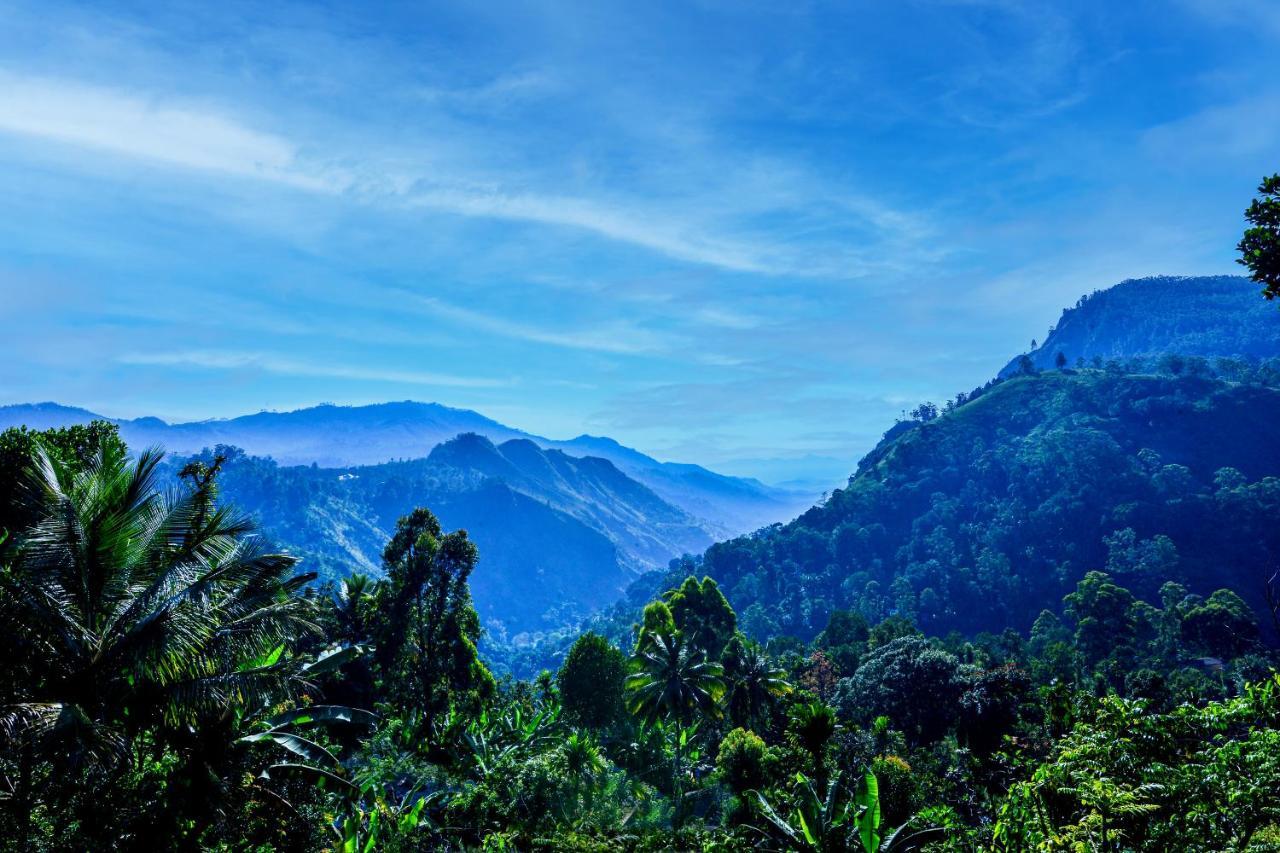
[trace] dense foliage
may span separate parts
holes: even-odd
[[[219,502],[220,460],[186,466],[181,492],[160,492],[154,453],[130,460],[108,427],[73,452],[52,451],[66,434],[4,436],[29,446],[28,487],[4,493],[35,520],[9,542],[0,576],[0,618],[18,653],[5,656],[0,736],[0,831],[20,849],[629,850],[1269,850],[1280,846],[1280,679],[1254,610],[1228,589],[1202,597],[1171,580],[1146,599],[1107,572],[1088,572],[1024,634],[926,637],[905,614],[870,620],[862,611],[832,610],[812,642],[779,636],[765,647],[743,635],[738,615],[712,579],[686,577],[650,602],[621,647],[594,633],[577,638],[558,673],[523,681],[493,679],[476,650],[479,623],[467,589],[477,550],[463,531],[447,533],[425,508],[402,517],[383,555],[383,580],[358,575],[309,594],[291,558],[264,552],[249,523]],[[1126,567],[1167,558],[1164,546],[1124,535],[1114,545]]]
[[[1209,375],[1195,360],[1179,360],[1162,373],[1127,373],[1121,366],[1036,372],[993,383],[930,417],[902,422],[864,459],[847,486],[791,523],[715,545],[700,559],[676,563],[665,580],[669,586],[694,571],[713,577],[740,616],[739,628],[760,640],[784,634],[812,640],[836,610],[853,610],[873,624],[895,614],[907,618],[929,633],[1029,630],[1042,609],[1054,609],[1089,571],[1103,568],[1140,596],[1155,597],[1164,581],[1175,581],[1203,596],[1222,586],[1234,590],[1257,613],[1264,609],[1266,582],[1280,558],[1280,533],[1274,525],[1280,500],[1280,391],[1256,381],[1233,381]]]

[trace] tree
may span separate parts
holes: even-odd
[[[557,676],[564,715],[571,723],[593,729],[606,729],[615,723],[622,715],[627,665],[625,656],[602,636],[588,631],[574,642]]]
[[[1204,602],[1188,609],[1182,623],[1183,639],[1198,652],[1226,659],[1234,658],[1254,648],[1259,641],[1259,629],[1255,615],[1244,601],[1234,592],[1224,589],[1216,591]]]
[[[827,776],[825,756],[826,747],[838,728],[836,711],[819,700],[798,703],[791,711],[790,730],[797,744],[809,755],[813,772],[816,778],[825,783]]]
[[[677,630],[673,616],[669,607],[664,601],[652,601],[645,606],[642,613],[642,620],[637,632],[636,653],[648,646],[653,636],[659,634],[674,634]]]
[[[687,725],[694,715],[699,713],[714,717],[719,715],[718,703],[725,692],[722,665],[708,661],[704,651],[692,645],[684,635],[677,633],[653,633],[646,647],[638,650],[632,659],[632,673],[626,681],[628,709],[646,721],[674,717],[681,726]]]
[[[339,590],[332,598],[333,611],[336,622],[335,631],[336,637],[348,643],[356,644],[365,642],[370,638],[369,629],[370,610],[373,605],[373,582],[369,576],[359,573],[353,573],[340,583]]]
[[[444,534],[436,517],[428,510],[420,507],[398,521],[396,531],[382,555],[388,579],[379,589],[375,657],[383,682],[383,688],[400,706],[421,710],[427,731],[435,717],[453,705],[473,709],[496,689],[495,681],[480,659],[476,646],[480,633],[480,622],[472,604],[467,581],[479,555],[463,530]]]
[[[866,720],[884,714],[915,743],[931,743],[943,736],[955,720],[962,686],[958,676],[958,661],[954,656],[931,645],[928,641],[914,637],[900,637],[869,654],[852,678],[842,679],[833,701],[844,716]]]
[[[1254,199],[1245,214],[1246,219],[1250,224],[1237,247],[1241,255],[1237,262],[1249,269],[1252,280],[1264,286],[1263,295],[1269,300],[1280,294],[1280,173],[1263,179],[1258,188],[1259,198]]]
[[[652,633],[632,658],[632,674],[626,681],[628,709],[648,724],[674,719],[671,770],[672,798],[675,806],[672,819],[674,825],[678,825],[684,817],[683,782],[683,763],[688,736],[687,727],[696,714],[717,719],[721,714],[719,703],[725,691],[722,666],[707,661],[703,650],[692,646],[686,636],[678,632]]]
[[[870,630],[866,619],[861,613],[853,611],[835,610],[829,615],[827,627],[816,638],[815,645],[831,659],[842,675],[851,675],[856,669],[861,656],[867,645],[870,635]]]
[[[233,713],[277,699],[299,680],[299,667],[286,648],[311,628],[308,604],[298,593],[315,575],[292,575],[295,558],[264,551],[248,520],[217,504],[213,476],[193,477],[186,492],[160,491],[157,480],[161,454],[147,450],[132,464],[113,430],[101,430],[89,459],[50,454],[37,441],[32,475],[35,524],[22,534],[16,558],[0,572],[0,622],[8,633],[0,729],[20,752],[13,804],[19,816],[18,848],[25,849],[38,766],[47,761],[42,795],[59,799],[62,823],[75,824],[89,848],[129,839],[117,793],[135,777],[136,746],[175,762],[174,773],[190,768],[185,784],[164,788],[169,799],[151,800],[152,811],[132,814],[135,832],[178,831],[175,798],[185,791],[205,816],[215,814],[209,769],[184,756],[202,747],[201,739],[217,739]]]
[[[122,451],[124,447],[115,424],[98,420],[86,425],[77,425],[40,431],[17,427],[0,432],[0,534],[7,532],[9,546],[17,546],[20,535],[40,519],[41,502],[38,498],[40,484],[31,481],[31,464],[39,447],[62,469],[68,471],[81,470],[90,465],[104,445],[109,444]]]
[[[1067,364],[1067,357],[1062,351],[1058,351],[1055,357],[1055,365],[1058,370],[1062,370],[1066,368]]]
[[[717,768],[723,781],[735,795],[741,797],[749,790],[763,788],[768,779],[770,767],[775,761],[764,741],[752,731],[736,728],[728,733],[721,742],[716,759]]]
[[[676,627],[695,646],[705,651],[709,659],[718,660],[736,631],[736,615],[714,580],[705,576],[700,583],[695,577],[688,577],[677,590],[666,594],[667,603]]]
[[[939,415],[937,406],[931,402],[924,402],[910,412],[910,419],[923,423],[928,423],[936,420]]]
[[[786,681],[785,671],[774,666],[765,652],[759,645],[735,636],[724,653],[723,666],[727,689],[726,702],[730,718],[736,725],[748,727],[767,725],[778,699],[792,692],[792,686]]]
[[[1108,658],[1131,653],[1137,632],[1137,601],[1128,590],[1113,583],[1105,572],[1091,571],[1079,582],[1075,591],[1064,598],[1066,613],[1076,624],[1075,641],[1088,665],[1094,665]]]

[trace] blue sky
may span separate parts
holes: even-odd
[[[787,469],[756,460],[828,455],[846,471],[904,408],[981,384],[1081,294],[1135,275],[1230,273],[1243,210],[1260,176],[1280,168],[1280,4],[1247,0],[1186,0],[1167,3],[955,2],[323,4],[257,3],[81,4],[0,2],[0,403],[52,399],[116,416],[209,417],[314,404],[420,399],[461,406],[551,437],[604,433],[660,456],[772,476]]]

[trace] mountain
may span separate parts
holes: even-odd
[[[789,489],[818,495],[844,482],[855,460],[851,457],[843,458],[815,453],[805,453],[792,455],[741,457],[717,463],[717,469],[726,474],[740,476],[749,472],[778,488]]]
[[[1265,616],[1264,585],[1280,562],[1280,534],[1272,523],[1280,506],[1280,314],[1246,278],[1222,277],[1133,279],[1081,299],[1030,355],[1031,371],[1014,358],[995,381],[948,404],[939,417],[897,423],[860,463],[846,486],[790,523],[713,545],[702,557],[673,568],[666,578],[647,576],[631,586],[627,600],[634,603],[696,571],[717,578],[748,630],[761,637],[782,633],[811,639],[834,608],[857,609],[873,620],[892,614],[908,615],[931,632],[1026,629],[1042,609],[1058,609],[1062,597],[1089,569],[1107,570],[1136,590],[1158,601],[1164,581],[1175,581],[1202,595],[1228,585]],[[1054,368],[1060,351],[1069,367]]]
[[[595,456],[609,460],[632,477],[643,483],[665,500],[708,522],[708,530],[716,538],[722,538],[762,527],[793,516],[809,505],[820,491],[808,488],[780,488],[767,486],[756,479],[721,475],[697,465],[659,461],[606,437],[583,435],[569,441],[549,443],[570,454]]]
[[[1041,345],[1028,354],[1037,369],[1053,369],[1058,353],[1062,353],[1070,367],[1080,359],[1091,364],[1094,359],[1149,358],[1174,353],[1185,356],[1263,359],[1280,356],[1280,313],[1274,304],[1260,298],[1257,284],[1245,277],[1219,276],[1211,277],[1156,277],[1127,281],[1081,298],[1074,307],[1067,309]],[[1009,362],[999,375],[1010,376],[1019,371],[1020,355]]]
[[[1220,587],[1231,587],[1263,614],[1263,584],[1280,562],[1280,531],[1273,522],[1280,509],[1280,389],[1193,376],[1127,375],[1087,370],[1051,372],[999,381],[931,422],[902,424],[864,459],[847,486],[787,525],[714,545],[692,568],[716,578],[751,633],[814,637],[835,608],[859,610],[873,621],[892,614],[908,615],[929,633],[1026,630],[1043,609],[1054,609],[1088,570],[1105,569],[1151,600],[1159,600],[1163,583],[1172,580],[1203,596]]]
[[[695,517],[707,536],[720,539],[791,517],[810,504],[819,491],[773,488],[753,479],[723,476],[696,465],[661,462],[607,438],[584,436],[568,441],[555,441],[511,428],[473,411],[429,403],[407,401],[361,406],[324,405],[288,412],[265,412],[228,419],[170,424],[156,417],[116,420],[124,439],[132,448],[159,445],[174,453],[189,454],[220,445],[239,447],[252,455],[273,458],[283,466],[316,464],[327,468],[377,464],[394,459],[424,458],[437,446],[460,434],[473,433],[497,442],[521,439],[577,457],[595,456],[606,459],[669,502]],[[85,422],[101,417],[87,410],[48,403],[0,406],[0,429],[21,425],[39,429]]]
[[[697,520],[624,473],[607,459],[594,456],[575,457],[559,450],[545,450],[529,439],[513,439],[496,446],[485,437],[470,433],[457,437],[434,448],[424,467],[450,470],[465,477],[500,481],[515,491],[534,497],[606,534],[619,548],[624,560],[640,570],[666,565],[674,556],[701,551],[713,541]]]
[[[639,573],[665,566],[674,555],[702,550],[712,541],[691,516],[666,502],[602,458],[576,458],[557,450],[545,450],[525,438],[496,444],[477,434],[463,434],[436,447],[428,458],[338,469],[313,466],[286,466],[230,448],[218,448],[228,457],[219,481],[223,497],[256,517],[267,537],[298,555],[324,579],[337,580],[354,571],[380,573],[380,555],[398,519],[416,506],[429,506],[447,529],[466,529],[481,554],[471,585],[476,605],[492,636],[498,640],[563,627],[614,601]],[[174,456],[169,464],[175,472],[187,460]]]

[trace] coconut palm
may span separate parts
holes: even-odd
[[[765,651],[755,643],[745,643],[735,637],[726,649],[724,659],[724,670],[727,687],[726,701],[731,719],[736,725],[759,731],[762,723],[767,723],[778,699],[791,693],[793,688],[786,680],[784,670],[774,666]]]
[[[821,784],[825,784],[826,776],[825,749],[838,728],[837,716],[834,710],[820,700],[815,699],[808,702],[799,703],[791,711],[791,730],[798,744],[810,755],[814,772]]]
[[[335,634],[341,639],[350,643],[361,643],[367,641],[369,637],[368,615],[373,603],[373,580],[367,575],[353,572],[349,577],[342,581],[339,590],[333,597],[334,616],[337,623]]]
[[[40,520],[21,537],[12,565],[0,569],[0,626],[23,661],[18,676],[3,687],[0,732],[20,748],[25,768],[45,755],[57,755],[56,769],[64,774],[108,773],[130,754],[131,743],[144,730],[153,748],[203,719],[226,717],[234,708],[263,704],[293,682],[296,670],[284,651],[291,639],[311,628],[304,599],[295,594],[313,576],[291,576],[295,558],[265,552],[247,520],[216,504],[212,476],[191,475],[189,488],[163,493],[157,488],[161,453],[147,450],[132,463],[120,445],[104,442],[86,465],[62,464],[38,448],[33,461],[29,490]]]
[[[650,632],[643,643],[639,644],[632,660],[633,673],[627,679],[628,709],[650,725],[673,719],[672,767],[673,824],[679,825],[685,811],[683,797],[684,755],[692,734],[686,727],[692,716],[698,713],[711,717],[720,717],[719,703],[725,692],[723,669],[720,664],[708,662],[704,651],[692,646],[679,631],[666,629]]]
[[[726,690],[721,665],[707,661],[703,651],[694,647],[678,632],[654,632],[646,645],[638,649],[632,660],[633,673],[627,678],[628,709],[648,722],[673,716],[682,727],[695,711],[714,716],[719,716],[718,702]]]

